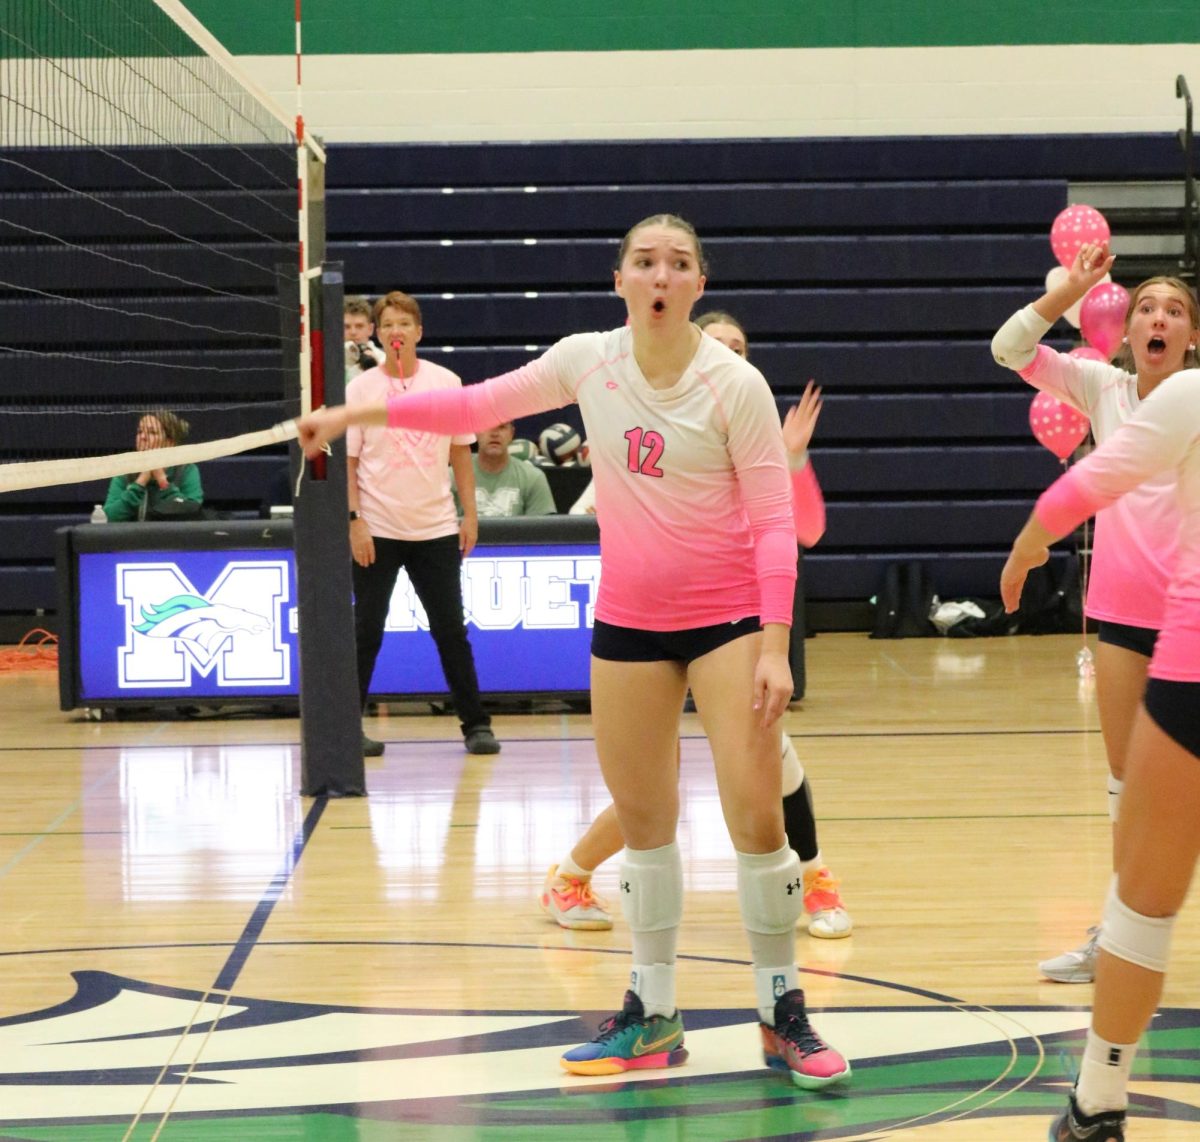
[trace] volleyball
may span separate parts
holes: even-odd
[[[539,455],[538,446],[532,441],[527,439],[519,438],[513,440],[508,447],[509,454],[514,458],[530,462],[535,462]]]
[[[557,423],[546,427],[539,436],[539,446],[542,453],[556,464],[561,465],[572,462],[582,443],[580,433],[569,424]]]

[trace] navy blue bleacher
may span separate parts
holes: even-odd
[[[887,561],[925,557],[942,596],[995,596],[1002,557],[1037,493],[1061,470],[1056,460],[1032,440],[1028,425],[1029,390],[990,360],[990,335],[1011,312],[1037,295],[1053,262],[1047,235],[1072,179],[1178,179],[1180,162],[1174,138],[1166,135],[963,139],[721,141],[504,145],[468,147],[358,145],[332,148],[329,184],[330,256],[345,263],[347,290],[373,295],[401,287],[418,296],[426,318],[423,351],[471,381],[515,367],[568,331],[620,325],[624,309],[608,288],[618,237],[636,219],[665,209],[687,216],[704,236],[711,274],[701,308],[727,308],[747,324],[753,358],[787,407],[811,376],[824,385],[827,401],[812,453],[829,502],[827,535],[806,561],[806,588],[819,622],[821,602],[865,599],[876,592]],[[570,410],[532,418],[517,430],[530,438],[552,419],[574,419]],[[1064,326],[1049,343],[1069,349],[1073,333]]]
[[[211,439],[266,427],[287,415],[283,394],[286,335],[296,338],[295,150],[263,147],[199,148],[36,149],[7,151],[0,158],[0,371],[0,462],[84,456],[131,450],[138,406],[186,407],[194,439]],[[20,632],[20,615],[55,609],[53,555],[55,529],[86,520],[93,504],[105,500],[107,480],[9,493],[0,497],[0,614],[12,617],[4,631]],[[201,470],[208,505],[228,515],[256,515],[287,457],[279,450],[207,464]]]
[[[620,325],[625,312],[609,286],[618,239],[635,220],[658,211],[680,212],[699,228],[712,266],[703,308],[725,308],[744,320],[752,353],[785,408],[811,376],[825,387],[826,404],[812,454],[828,500],[828,534],[806,561],[806,589],[819,623],[820,604],[865,599],[876,591],[887,561],[928,558],[942,597],[994,595],[1003,553],[1036,494],[1061,469],[1028,433],[1029,390],[991,361],[988,343],[999,322],[1038,293],[1053,261],[1047,235],[1073,180],[1178,180],[1181,163],[1174,135],[1145,135],[496,144],[331,144],[327,185],[328,258],[344,263],[347,292],[373,295],[398,287],[417,295],[426,317],[422,353],[473,380],[514,368],[567,332]],[[63,353],[87,351],[87,369],[49,369],[37,354],[3,354],[6,379],[28,401],[161,395],[165,366],[176,392],[219,404],[250,395],[270,407],[279,319],[268,252],[289,225],[295,192],[266,186],[239,209],[236,227],[221,222],[248,171],[148,149],[117,158],[58,152],[40,181],[0,162],[0,241],[10,284],[95,296],[111,308],[78,315],[68,332],[56,329],[57,305],[0,289],[0,346],[39,349],[56,338]],[[0,612],[53,607],[49,539],[55,526],[83,519],[102,488],[70,487],[0,497]],[[209,497],[233,510],[252,510],[279,461],[269,456],[212,462],[202,471]],[[127,267],[29,239],[30,227],[101,243],[122,243],[164,275],[205,284],[185,292],[136,278]],[[183,197],[147,192],[129,172],[136,165],[188,190]],[[218,369],[195,394],[186,366],[199,353]],[[577,409],[531,417],[518,430],[529,437],[554,419],[578,420]],[[135,193],[151,228],[133,226],[115,204]],[[117,345],[134,339],[150,352],[151,364],[129,365]],[[68,204],[55,181],[88,185],[95,200]],[[29,448],[53,448],[52,430],[30,423]],[[193,418],[203,430],[226,416],[215,409]],[[223,330],[219,339],[185,330],[199,323]],[[158,227],[167,226],[187,240],[167,243]],[[1063,327],[1052,344],[1069,347],[1071,331]],[[149,325],[136,314],[168,319]]]

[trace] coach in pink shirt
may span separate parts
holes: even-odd
[[[365,706],[393,591],[401,568],[405,569],[426,615],[462,728],[467,752],[492,755],[500,750],[480,701],[476,670],[463,619],[461,560],[475,546],[478,530],[470,446],[475,437],[375,425],[354,426],[347,434],[348,476],[358,678],[361,704]],[[462,387],[460,377],[443,367],[416,358],[422,331],[420,308],[414,297],[394,290],[374,303],[374,322],[387,357],[382,365],[366,370],[350,382],[346,390],[347,407],[372,406],[406,394]],[[449,483],[451,466],[464,500],[464,516],[459,523]],[[364,736],[363,748],[368,757],[381,755],[384,746]]]

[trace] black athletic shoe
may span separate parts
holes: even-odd
[[[385,746],[383,742],[378,741],[371,739],[364,733],[362,736],[362,752],[365,757],[378,757],[384,754]]]
[[[1048,1142],[1125,1142],[1125,1122],[1126,1116],[1124,1111],[1104,1111],[1092,1116],[1086,1116],[1079,1109],[1072,1094],[1067,1110],[1051,1125]]]
[[[489,728],[485,726],[470,729],[464,736],[464,747],[469,754],[476,755],[496,754],[500,752],[501,746]]]

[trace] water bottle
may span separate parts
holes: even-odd
[[[96,504],[94,507],[90,517],[91,524],[103,523],[107,523],[108,519],[103,507],[101,504]]]

